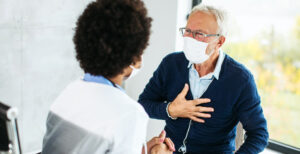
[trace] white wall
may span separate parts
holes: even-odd
[[[50,105],[64,87],[72,80],[82,74],[74,57],[74,52],[72,40],[73,34],[72,28],[75,26],[75,22],[79,14],[89,1],[77,0],[53,0],[49,1],[43,0],[0,0],[0,54],[1,58],[0,63],[0,101],[19,108],[20,114],[19,122],[22,147],[25,152],[37,150],[41,148],[43,135],[45,131],[45,121]]]
[[[183,49],[183,39],[182,35],[179,31],[179,28],[184,27],[186,26],[187,20],[187,16],[190,12],[192,8],[192,0],[178,0],[177,3],[177,17],[176,34],[176,40],[175,47],[176,51],[182,51]]]

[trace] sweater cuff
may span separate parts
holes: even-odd
[[[166,112],[169,118],[173,119],[171,120],[176,120],[177,118],[172,117],[169,113],[168,109],[171,102],[170,101],[167,105],[166,110]]]

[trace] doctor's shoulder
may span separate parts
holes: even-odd
[[[126,106],[125,108],[133,115],[139,116],[145,119],[148,119],[149,117],[142,105],[135,100],[130,97],[131,96],[126,95],[125,97],[128,97],[125,99],[127,100],[125,105],[124,103],[125,107]]]

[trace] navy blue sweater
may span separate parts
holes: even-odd
[[[267,126],[260,103],[260,98],[258,94],[254,79],[250,72],[242,65],[226,55],[222,65],[219,80],[213,80],[212,82],[201,98],[211,98],[211,103],[202,104],[202,106],[213,107],[214,111],[209,118],[205,119],[205,123],[198,123],[193,121],[186,141],[187,153],[232,153],[235,149],[236,124],[240,121],[246,131],[247,138],[237,153],[259,153],[264,149],[267,144],[268,138]],[[166,128],[167,136],[171,138],[175,145],[176,151],[181,146],[187,131],[189,123],[189,119],[185,118],[180,118],[173,120],[168,117],[166,110],[167,102],[172,102],[181,91],[185,83],[189,83],[189,78],[188,61],[182,52],[179,52],[170,54],[164,58],[140,96],[138,101],[145,109],[151,118],[166,120]],[[193,99],[191,91],[189,91],[186,97],[187,101]]]

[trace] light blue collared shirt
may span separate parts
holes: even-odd
[[[194,99],[196,99],[200,98],[207,89],[213,80],[214,78],[218,80],[219,79],[219,75],[221,70],[222,64],[224,60],[225,56],[224,52],[221,50],[219,50],[219,55],[216,66],[214,70],[214,72],[212,72],[202,77],[199,77],[199,75],[193,64],[190,62],[188,65],[189,71],[189,75],[190,89],[192,93]]]
[[[126,91],[120,86],[111,82],[111,81],[104,77],[100,75],[99,76],[95,76],[88,73],[87,72],[84,76],[83,80],[89,82],[95,82],[97,83],[109,85],[117,88],[124,92]]]

